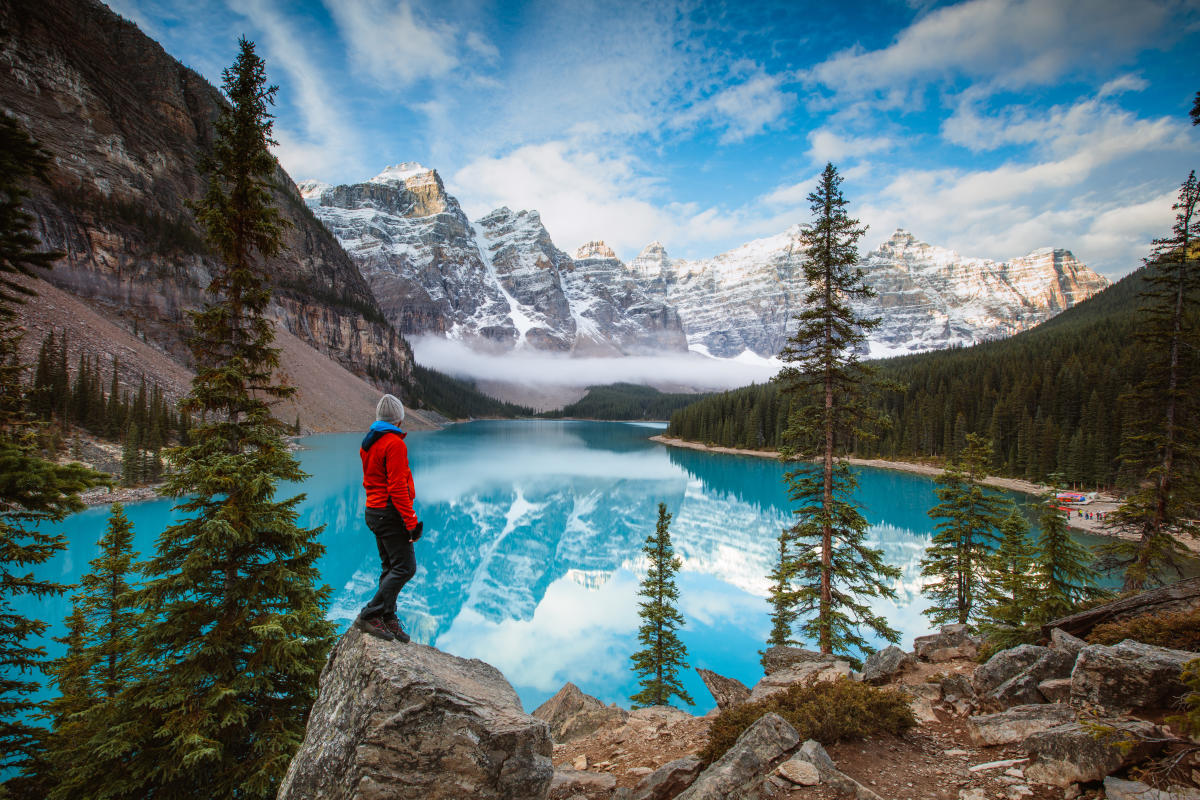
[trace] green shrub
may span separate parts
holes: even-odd
[[[795,728],[801,740],[814,739],[823,744],[830,744],[843,740],[860,738],[882,732],[899,735],[917,724],[905,696],[893,690],[881,689],[845,678],[833,681],[810,682],[798,684],[767,699],[725,710],[714,719],[709,731],[708,743],[700,755],[705,764],[713,762],[726,753],[744,731],[765,714],[772,712],[779,714]]]
[[[1200,738],[1200,658],[1184,664],[1181,674],[1181,680],[1191,691],[1184,695],[1183,701],[1185,710],[1183,714],[1167,720],[1177,726],[1186,734],[1195,738]]]
[[[1089,643],[1112,645],[1129,638],[1147,644],[1175,649],[1200,652],[1200,608],[1195,610],[1163,614],[1149,614],[1096,626],[1086,638]]]

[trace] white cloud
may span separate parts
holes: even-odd
[[[739,142],[765,131],[777,123],[796,101],[795,95],[782,89],[786,76],[769,74],[757,66],[737,65],[733,73],[738,76],[735,81],[719,89],[709,96],[698,100],[675,116],[671,123],[672,127],[683,129],[706,123],[721,131],[720,142],[726,144]]]
[[[882,95],[886,105],[897,106],[910,100],[907,90],[922,82],[949,80],[961,75],[991,81],[995,87],[1014,88],[1047,83],[1083,67],[1109,67],[1155,37],[1161,30],[1177,4],[1164,0],[1146,0],[1134,3],[1127,0],[974,0],[934,10],[900,32],[889,47],[871,51],[857,47],[838,53],[810,70],[809,78],[838,92]]]
[[[1125,74],[1106,82],[1097,93],[1097,98],[1103,98],[1127,92],[1141,92],[1149,86],[1149,82],[1135,74]]]
[[[353,63],[368,74],[380,85],[391,88],[402,88],[420,79],[441,77],[458,66],[458,30],[453,26],[430,18],[411,0],[388,2],[384,0],[325,0],[325,5],[338,26]],[[471,33],[467,45],[476,53],[496,51],[479,33]]]
[[[860,158],[865,155],[893,149],[896,143],[888,137],[858,137],[841,135],[822,127],[809,134],[810,145],[809,156],[813,163],[840,162],[848,158]]]

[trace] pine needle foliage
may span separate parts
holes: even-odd
[[[1027,617],[1036,600],[1036,588],[1030,580],[1033,567],[1032,544],[1029,538],[1029,525],[1014,503],[999,526],[999,544],[986,563],[985,570],[986,577],[982,584],[983,591],[979,601],[979,626],[986,639],[999,650],[1032,640],[1040,636],[1040,631],[1027,625]]]
[[[986,578],[992,550],[996,547],[1001,522],[1012,504],[999,494],[983,486],[991,453],[990,443],[977,434],[966,434],[964,448],[936,480],[935,495],[941,502],[929,510],[929,516],[937,522],[932,540],[921,561],[922,575],[931,579],[922,590],[933,602],[924,612],[935,625],[950,622],[974,625],[978,614],[977,603]]]
[[[1104,599],[1108,593],[1097,585],[1099,574],[1091,565],[1095,559],[1094,554],[1071,537],[1064,512],[1057,507],[1052,494],[1043,503],[1039,521],[1041,530],[1034,548],[1033,578],[1038,592],[1035,604],[1030,609],[1029,622],[1039,625],[1068,614],[1084,603]]]
[[[329,589],[318,585],[319,529],[299,528],[296,508],[303,496],[275,500],[277,483],[306,477],[285,444],[285,424],[271,416],[271,403],[293,393],[272,378],[279,361],[272,324],[265,314],[270,295],[260,262],[281,250],[280,221],[269,191],[276,164],[268,149],[272,124],[268,110],[276,89],[267,85],[264,65],[250,42],[242,38],[234,65],[225,70],[223,88],[231,104],[217,121],[214,149],[205,164],[209,185],[195,212],[220,263],[208,288],[209,303],[193,315],[195,334],[190,345],[198,370],[182,408],[201,420],[190,432],[188,444],[167,451],[174,469],[161,490],[186,517],[161,533],[136,602],[155,612],[138,637],[138,657],[153,670],[126,692],[127,706],[152,721],[153,735],[137,747],[134,774],[154,797],[272,798],[301,739],[334,629],[324,617]]]
[[[785,365],[775,378],[781,393],[790,398],[793,409],[782,438],[781,459],[813,459],[784,475],[797,521],[789,530],[786,548],[794,557],[790,570],[795,611],[806,620],[800,625],[805,638],[816,642],[823,653],[849,654],[850,648],[865,650],[868,641],[859,632],[862,626],[891,642],[900,635],[870,609],[868,598],[895,596],[887,581],[899,577],[901,571],[885,563],[881,551],[866,544],[867,522],[851,498],[857,480],[841,458],[856,440],[870,439],[884,423],[869,404],[873,373],[858,357],[868,333],[879,321],[862,317],[853,310],[852,302],[873,295],[858,264],[857,242],[866,231],[849,215],[836,168],[828,163],[809,199],[814,221],[803,225],[804,271],[809,287],[804,311],[797,314],[798,327],[779,355]]]
[[[683,687],[679,676],[681,671],[687,669],[687,651],[676,631],[686,623],[677,608],[679,594],[673,578],[683,564],[674,553],[669,531],[671,517],[664,503],[659,503],[656,531],[646,539],[643,549],[649,563],[647,574],[637,593],[646,600],[639,602],[639,614],[642,620],[638,633],[638,640],[642,648],[631,656],[633,670],[639,677],[640,691],[630,698],[635,708],[669,704],[672,696],[691,706],[694,702]]]
[[[101,482],[102,476],[78,464],[59,465],[43,457],[38,444],[38,426],[26,415],[20,354],[21,330],[14,322],[16,307],[34,294],[19,281],[37,268],[49,267],[59,254],[39,251],[37,238],[30,232],[32,217],[20,207],[27,194],[24,182],[41,174],[48,160],[35,143],[15,121],[0,113],[0,773],[26,772],[0,788],[0,794],[22,791],[21,783],[28,785],[40,759],[42,731],[29,721],[39,705],[30,698],[40,687],[32,675],[47,666],[45,649],[29,641],[44,634],[48,623],[18,613],[13,602],[19,597],[45,598],[63,593],[65,586],[54,581],[34,578],[31,568],[46,562],[67,546],[64,538],[52,532],[51,524],[84,507],[77,494]]]
[[[767,647],[795,645],[799,643],[793,638],[794,625],[799,616],[796,607],[796,596],[792,587],[796,568],[795,559],[789,551],[791,536],[789,529],[784,528],[777,539],[779,551],[775,568],[767,575],[771,583],[768,592],[768,603],[771,609],[770,617],[772,626],[767,642]]]
[[[145,665],[139,660],[136,646],[142,614],[134,604],[134,585],[129,581],[138,575],[137,553],[132,550],[133,529],[120,502],[113,505],[98,557],[90,562],[90,571],[81,579],[79,592],[74,597],[72,617],[68,621],[67,652],[52,672],[61,694],[48,708],[53,724],[48,756],[52,788],[47,794],[48,800],[71,800],[78,797],[121,797],[133,781],[128,768],[131,744],[145,734],[141,720],[120,705],[122,693],[147,674]],[[97,775],[106,776],[98,787]]]
[[[1200,186],[1193,171],[1182,185],[1174,209],[1178,212],[1171,236],[1155,241],[1155,248],[1147,263],[1158,267],[1147,277],[1140,325],[1136,334],[1146,353],[1145,377],[1122,399],[1133,424],[1122,445],[1122,466],[1141,480],[1122,505],[1108,516],[1111,528],[1129,535],[1104,547],[1103,566],[1110,571],[1123,570],[1124,591],[1138,591],[1179,569],[1187,554],[1180,540],[1200,535],[1197,517],[1200,512],[1200,242]]]

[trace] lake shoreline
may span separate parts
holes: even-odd
[[[777,451],[757,450],[706,445],[659,434],[648,438],[652,441],[670,447],[677,447],[712,453],[774,459],[780,458]],[[945,470],[940,466],[916,462],[896,461],[878,459],[845,458],[846,462],[852,465],[894,470],[936,478]],[[1049,486],[1019,479],[990,476],[983,481],[984,485],[1034,496],[1039,496],[1051,490]],[[1133,538],[1103,528],[1098,520],[1079,517],[1077,510],[1072,510],[1068,520],[1069,527],[1089,534],[1111,538]],[[1103,499],[1087,505],[1086,510],[1099,513],[1109,513],[1119,505],[1114,498],[1102,494]],[[1183,542],[1184,546],[1196,552],[1200,543]]]

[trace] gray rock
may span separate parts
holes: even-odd
[[[1184,664],[1197,658],[1196,653],[1153,646],[1126,639],[1115,646],[1089,645],[1080,651],[1073,670],[1070,702],[1074,705],[1088,708],[1108,716],[1118,716],[1136,709],[1147,710],[1169,709],[1188,690],[1179,678]]]
[[[977,657],[981,639],[970,634],[966,625],[960,624],[942,625],[939,633],[914,638],[914,649],[916,657],[922,660],[932,662],[943,662],[958,658],[973,659]]]
[[[763,781],[791,752],[799,743],[799,737],[793,727],[777,714],[768,713],[746,729],[727,753],[704,770],[692,785],[678,796],[678,800],[723,800],[741,795]]]
[[[909,708],[920,723],[935,723],[941,721],[935,712],[934,704],[942,701],[943,697],[941,685],[934,683],[923,683],[911,685],[903,685],[895,687],[897,691],[909,699]]]
[[[707,669],[698,668],[697,671],[716,702],[718,707],[723,710],[742,704],[750,698],[750,689],[736,679],[727,678]]]
[[[860,800],[883,800],[878,794],[841,772],[820,743],[813,740],[807,740],[794,755],[792,760],[804,760],[815,766],[822,782],[844,794],[848,794]]]
[[[1076,657],[1081,649],[1087,646],[1087,642],[1058,628],[1051,630],[1051,647],[1071,654]]]
[[[1119,734],[1114,737],[1096,737],[1093,728],[1074,722],[1029,735],[1022,745],[1032,761],[1024,770],[1027,780],[1066,787],[1074,783],[1097,781],[1122,768],[1151,757],[1162,748],[1162,744],[1145,741],[1146,738],[1161,737],[1161,731],[1149,723],[1138,721],[1123,722],[1100,720],[1102,724],[1110,725]]]
[[[835,660],[833,656],[799,648],[779,645],[767,649],[762,658],[762,663],[765,675],[770,675],[777,671],[788,668],[796,664],[815,662],[826,662],[831,663]]]
[[[987,695],[1007,681],[1023,672],[1035,663],[1050,650],[1041,646],[1025,644],[997,652],[984,664],[975,671],[973,678],[974,689],[981,695]]]
[[[818,785],[821,781],[820,773],[814,764],[798,756],[794,756],[783,763],[777,769],[779,775],[794,784],[806,786]]]
[[[533,716],[546,722],[555,741],[561,743],[589,734],[601,728],[622,725],[628,717],[628,712],[614,705],[606,705],[598,699],[585,694],[572,683],[568,682],[553,696],[532,712]]]
[[[944,699],[948,702],[953,702],[957,700],[963,700],[974,701],[976,697],[975,689],[968,677],[959,673],[954,673],[940,677],[939,682]]]
[[[427,800],[447,800],[466,796],[509,800],[545,798],[553,773],[551,762],[552,743],[545,722],[524,714],[515,691],[499,671],[482,661],[456,657],[426,646],[409,644],[402,647],[362,634],[353,626],[337,643],[322,672],[318,697],[309,717],[305,737],[288,770],[278,794],[278,800],[380,800],[396,796],[396,786]]]
[[[669,762],[644,778],[633,790],[632,800],[668,800],[675,797],[692,784],[701,772],[702,762],[697,756],[691,755]]]
[[[1200,800],[1200,791],[1192,787],[1172,786],[1167,790],[1161,790],[1153,788],[1142,782],[1125,780],[1109,776],[1104,779],[1105,800]]]
[[[1075,711],[1068,706],[1049,704],[1017,705],[1000,713],[972,716],[967,721],[967,730],[972,743],[978,746],[988,746],[1010,744],[1022,741],[1033,733],[1044,731],[1075,720]]]
[[[571,770],[556,770],[553,775],[547,800],[568,800],[568,798],[587,798],[587,800],[609,800],[616,787],[616,777],[610,773],[601,773]]]
[[[1042,652],[1033,663],[988,693],[986,698],[1003,707],[1025,704],[1046,702],[1047,698],[1042,695],[1038,687],[1042,681],[1070,677],[1077,656],[1067,651],[1041,648]],[[1021,658],[1015,658],[1011,663],[1017,663]],[[1028,656],[1028,650],[1021,657]]]
[[[862,675],[862,682],[878,685],[887,682],[907,669],[915,665],[916,661],[912,656],[894,645],[890,645],[882,650],[873,653],[866,659]]]
[[[1058,678],[1043,681],[1038,684],[1038,689],[1047,702],[1052,703],[1066,703],[1069,701],[1072,681],[1071,678]]]
[[[764,676],[750,691],[750,702],[756,702],[787,689],[794,685],[810,681],[829,681],[851,676],[852,669],[848,661],[820,661],[818,662],[802,662]]]

